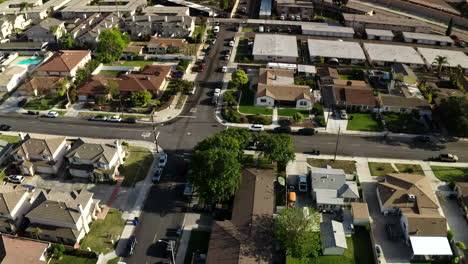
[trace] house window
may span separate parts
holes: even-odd
[[[105,164],[100,162],[98,164],[98,168],[101,169],[105,169]]]
[[[366,105],[362,106],[363,111],[364,110],[367,110],[369,108],[367,107],[369,106]]]
[[[407,109],[405,108],[400,108],[400,112],[405,113],[403,112],[407,112]]]
[[[390,107],[386,106],[384,107],[384,111],[389,111],[390,109]]]
[[[301,106],[307,106],[307,102],[305,101],[300,101],[299,104]]]
[[[261,104],[262,103],[266,103],[268,101],[265,99],[260,99]]]
[[[42,159],[44,160],[48,160],[48,155],[42,155]]]

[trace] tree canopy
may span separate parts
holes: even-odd
[[[127,46],[130,41],[130,39],[128,35],[122,33],[119,29],[115,27],[111,29],[103,30],[99,36],[98,53],[98,59],[102,62],[107,63],[115,61],[121,58],[123,53],[124,48]]]
[[[74,48],[75,42],[74,40],[69,33],[67,33],[59,39],[59,45],[61,49],[65,49],[65,50]]]
[[[237,86],[241,86],[247,84],[249,80],[247,75],[246,75],[245,71],[241,70],[236,70],[232,75],[232,82]]]
[[[287,163],[295,159],[295,154],[293,142],[290,136],[286,134],[275,134],[273,135],[266,135],[261,137],[259,143],[259,149],[261,149],[263,155],[270,160],[276,162],[278,166],[278,170],[282,171],[285,170]]]
[[[446,125],[450,132],[458,136],[464,137],[468,136],[468,98],[461,96],[458,97],[454,96],[442,100],[437,109],[437,113],[441,116],[441,120],[444,120]]]
[[[144,91],[132,92],[130,96],[130,100],[133,106],[142,106],[148,104],[151,100],[152,99],[152,95],[149,91],[145,90]]]
[[[319,255],[321,248],[320,233],[319,235],[320,216],[311,208],[306,207],[302,208],[288,208],[280,212],[274,223],[274,234],[276,239],[286,252],[286,254],[295,258],[316,257]]]

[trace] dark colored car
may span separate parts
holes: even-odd
[[[290,126],[282,126],[274,128],[273,132],[276,133],[287,133],[287,134],[291,133],[292,130]]]
[[[135,246],[136,246],[137,242],[136,237],[134,236],[132,236],[128,239],[124,254],[124,257],[128,257],[132,255],[133,255]]]
[[[133,117],[129,117],[122,120],[124,121],[121,122],[128,123],[135,123],[137,122],[137,118]]]
[[[23,107],[27,102],[27,99],[23,99],[17,103],[18,108],[19,107]]]
[[[396,227],[394,224],[386,224],[385,226],[387,235],[389,240],[394,241],[396,241],[398,238]]]
[[[415,142],[426,143],[431,142],[431,138],[428,136],[418,136],[413,139]]]
[[[39,115],[40,114],[39,111],[32,110],[28,110],[27,113],[29,115]]]
[[[1,124],[3,125],[0,125],[0,131],[9,131],[11,128],[11,126],[5,124]]]
[[[317,131],[313,128],[301,128],[303,129],[299,129],[297,133],[300,135],[313,135],[317,134]]]

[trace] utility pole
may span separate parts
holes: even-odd
[[[339,128],[337,138],[336,144],[334,158],[334,162],[336,159],[337,153],[339,142],[340,134],[341,126],[339,126]]]
[[[159,148],[158,141],[159,131],[156,135],[156,125],[154,121],[154,114],[155,110],[153,108],[153,111],[151,113],[152,132],[152,133],[154,137],[154,143],[156,146],[156,152],[159,153]]]

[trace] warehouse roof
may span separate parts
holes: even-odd
[[[295,36],[280,35],[266,34],[256,34],[255,37],[253,50],[252,55],[266,55],[277,56],[298,57],[298,51],[297,44]]]
[[[362,49],[359,44],[360,43],[354,42],[350,42],[330,40],[323,40],[309,39],[308,44],[309,52],[310,56],[316,56],[337,58],[352,59],[356,59],[365,60],[366,58],[364,53]]]
[[[344,13],[343,16],[345,21],[366,23],[379,24],[393,25],[408,26],[420,26],[429,27],[428,24],[422,21],[415,19],[399,17],[395,17],[382,15],[375,15],[371,16],[367,15],[349,14]]]
[[[424,63],[421,57],[416,51],[413,47],[396,45],[374,44],[368,43],[364,43],[364,49],[367,53],[371,62],[373,61],[396,62],[414,64],[424,64]]]
[[[450,37],[442,35],[430,34],[419,33],[407,32],[402,32],[404,38],[407,39],[427,40],[434,41],[438,41],[452,43],[454,42]]]
[[[442,56],[447,58],[448,65],[446,66],[453,67],[457,67],[457,65],[461,65],[463,69],[468,69],[468,57],[464,52],[458,51],[438,49],[426,48],[421,48],[417,47],[418,52],[422,55],[427,64],[432,64],[437,56]]]

